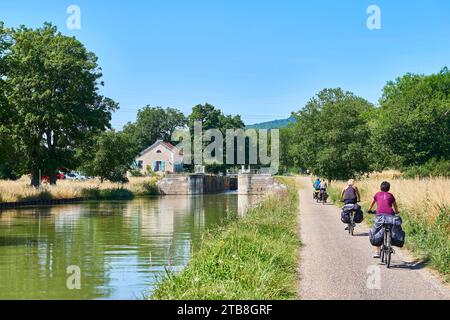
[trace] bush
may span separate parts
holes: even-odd
[[[206,164],[205,167],[205,172],[214,174],[218,174],[223,173],[221,174],[226,174],[226,167],[227,166],[216,163],[212,163],[210,164]]]
[[[132,177],[142,177],[144,176],[140,170],[135,168],[131,168],[133,169],[130,169],[130,173]]]
[[[407,178],[424,177],[436,177],[441,176],[446,177],[450,177],[450,161],[446,160],[442,160],[432,159],[423,165],[419,166],[414,166],[407,168],[403,171],[403,176]]]
[[[145,191],[145,195],[158,195],[159,193],[158,187],[156,182],[154,181],[150,181],[152,182],[147,182],[143,184],[143,187]]]
[[[38,194],[26,196],[19,196],[18,198],[18,202],[37,201],[46,201],[54,199],[50,191],[48,190],[40,190]]]
[[[82,192],[82,197],[93,200],[129,200],[134,198],[134,194],[130,191],[126,189],[122,188],[112,189],[107,189],[101,190],[97,188],[92,188],[94,189],[84,189]]]

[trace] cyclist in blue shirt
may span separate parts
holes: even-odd
[[[313,185],[315,190],[318,191],[320,190],[320,186],[321,180],[318,178],[317,178]]]

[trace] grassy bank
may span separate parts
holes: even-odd
[[[382,181],[386,180],[391,182],[391,191],[395,196],[399,205],[401,216],[404,222],[403,227],[407,234],[406,245],[416,257],[427,261],[430,265],[441,273],[447,281],[450,281],[450,192],[450,179],[446,178],[411,179],[405,179],[387,175],[380,175],[358,181],[357,185],[361,192],[362,204],[366,209],[374,193],[377,192]],[[330,198],[335,201],[338,201],[340,191],[345,184],[344,182],[333,182],[330,192]]]
[[[148,195],[153,195],[157,194],[157,178],[130,178],[129,182],[125,184],[119,184],[108,182],[101,183],[97,180],[79,181],[74,181],[64,180],[58,181],[56,186],[45,185],[37,189],[33,187],[29,186],[29,180],[25,178],[18,181],[0,181],[0,202],[21,202],[41,200],[54,200],[80,198],[94,199],[97,200],[130,199],[135,196]]]
[[[299,240],[297,216],[298,212],[298,199],[297,191],[293,178],[286,178],[282,180],[289,188],[285,195],[268,198],[256,207],[250,210],[244,218],[231,220],[222,227],[208,233],[204,237],[201,249],[194,254],[187,267],[179,274],[168,274],[153,294],[152,299],[199,299],[203,300],[214,299],[224,300],[229,299],[254,299],[258,300],[283,299],[296,299],[296,271],[298,259]]]

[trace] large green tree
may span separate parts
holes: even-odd
[[[205,105],[199,104],[192,108],[192,111],[188,118],[188,125],[191,132],[193,132],[194,128],[194,122],[201,122],[203,130],[215,129],[219,129],[221,125],[221,120],[224,116],[221,110],[212,105],[208,103],[203,104]]]
[[[347,179],[370,170],[370,159],[369,155],[370,147],[369,141],[370,133],[367,123],[368,117],[373,107],[370,103],[350,92],[345,92],[341,88],[335,89],[324,89],[311,99],[303,109],[293,115],[297,122],[281,133],[286,136],[281,141],[291,144],[287,147],[282,145],[282,151],[290,153],[282,158],[293,161],[293,165],[298,165],[328,179]]]
[[[130,123],[126,124],[123,131],[129,137],[130,143],[132,143],[136,153],[140,152],[154,143],[158,139],[162,139],[166,141],[171,141],[172,134],[177,128],[185,126],[187,121],[182,112],[174,108],[166,108],[146,106],[138,111],[137,119],[135,123]]]
[[[371,124],[373,131],[373,137],[375,148],[379,151],[377,161],[381,166],[404,167],[415,165],[422,165],[433,159],[450,160],[450,71],[445,67],[441,72],[427,76],[414,74],[407,74],[402,77],[390,82],[384,87],[379,109]]]
[[[81,169],[86,175],[100,177],[101,181],[108,180],[114,182],[127,182],[126,173],[131,167],[135,157],[134,149],[131,145],[127,135],[122,132],[116,132],[112,130],[100,134],[94,138],[89,149],[89,153],[84,155],[81,167]]]
[[[0,179],[11,178],[15,178],[14,172],[14,168],[16,168],[17,160],[16,150],[13,141],[10,130],[8,130],[8,124],[10,124],[10,109],[7,102],[6,94],[7,92],[5,84],[5,80],[7,68],[5,56],[11,45],[10,41],[8,39],[8,33],[1,21],[0,24]]]
[[[216,129],[220,131],[224,137],[224,141],[223,150],[226,151],[226,141],[225,137],[227,129],[242,129],[246,126],[239,115],[225,115],[222,110],[209,103],[199,104],[193,107],[191,113],[188,117],[188,126],[193,140],[193,144],[195,144],[194,128],[194,124],[197,122],[201,123],[203,132],[212,129]],[[218,164],[215,163],[207,165],[207,171],[214,173],[226,171],[227,167],[232,167],[233,165]],[[211,143],[210,141],[203,140],[203,147],[205,147]],[[235,158],[238,151],[235,147]]]
[[[188,118],[188,126],[192,133],[194,126],[194,122],[201,122],[203,130],[218,129],[225,133],[226,129],[239,129],[244,128],[244,124],[242,120],[240,115],[226,115],[218,108],[208,103],[207,103],[194,106],[191,113]]]
[[[103,97],[98,93],[102,75],[97,64],[97,57],[91,52],[87,51],[83,44],[74,38],[65,36],[58,32],[56,27],[46,23],[42,28],[32,29],[22,26],[16,29],[7,29],[2,28],[2,32],[7,34],[9,45],[4,54],[5,68],[4,87],[10,113],[9,129],[16,139],[16,144],[21,150],[23,162],[27,172],[31,172],[33,186],[39,186],[39,173],[50,175],[52,184],[56,182],[56,173],[58,168],[72,166],[75,148],[88,136],[95,132],[106,130],[110,126],[111,112],[118,107],[112,100]]]
[[[300,162],[300,160],[296,153],[294,152],[295,148],[295,144],[297,143],[297,139],[295,135],[295,130],[292,128],[293,124],[289,124],[288,126],[280,129],[280,166],[281,172],[288,172],[289,170],[293,170],[297,171],[304,168]]]

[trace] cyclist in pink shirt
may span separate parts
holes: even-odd
[[[370,212],[376,203],[377,208],[376,213],[378,215],[394,215],[398,213],[398,207],[395,198],[393,194],[389,192],[390,188],[390,183],[385,181],[386,182],[382,182],[381,187],[380,186],[381,191],[376,193],[373,198],[372,202],[369,207],[368,211]],[[374,258],[380,258],[380,247],[377,247],[377,251],[374,255]]]

